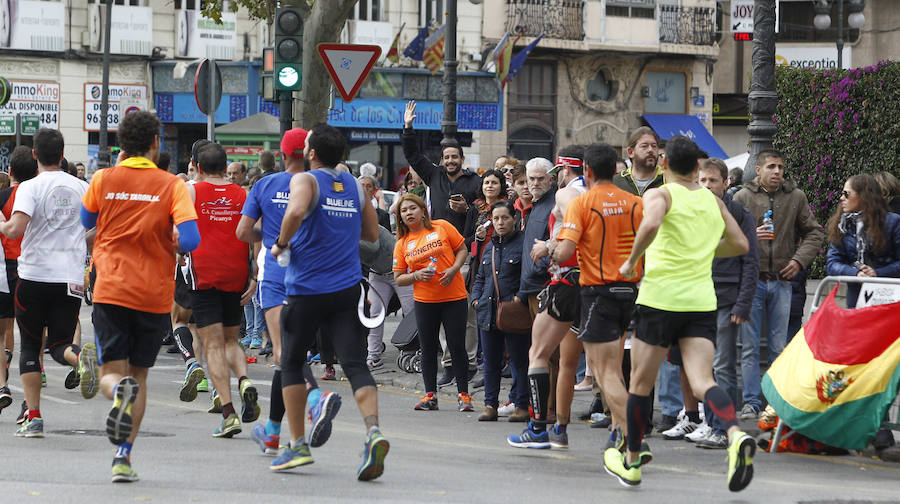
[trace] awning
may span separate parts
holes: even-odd
[[[697,117],[689,115],[674,115],[644,114],[643,116],[653,130],[664,140],[668,140],[673,136],[680,135],[688,137],[712,157],[724,159],[729,158]]]

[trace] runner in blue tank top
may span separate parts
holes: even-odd
[[[251,436],[265,455],[277,455],[280,442],[281,423],[285,414],[282,390],[281,351],[282,343],[280,319],[283,305],[287,298],[284,282],[286,268],[279,265],[269,250],[278,238],[290,191],[290,181],[294,175],[305,171],[303,153],[307,131],[301,128],[295,128],[286,132],[280,143],[286,170],[263,178],[254,184],[242,209],[242,216],[236,231],[238,239],[255,244],[253,257],[258,257],[256,273],[251,277],[258,282],[257,295],[264,314],[269,335],[272,344],[275,369],[272,380],[271,400],[269,418],[265,426],[256,423],[251,430]],[[311,418],[310,446],[315,447],[323,445],[331,434],[331,421],[340,409],[341,399],[339,394],[330,392],[322,393],[317,384],[308,365],[304,360],[303,369]],[[260,242],[263,248],[262,252],[258,249]]]
[[[323,337],[329,338],[350,383],[367,429],[363,461],[357,472],[358,480],[365,481],[381,477],[389,444],[378,428],[377,388],[366,363],[366,332],[357,312],[357,306],[364,298],[358,244],[361,238],[374,243],[378,237],[377,213],[351,174],[334,170],[347,149],[346,139],[337,129],[323,123],[315,126],[308,132],[304,153],[312,172],[294,175],[290,182],[290,194],[279,236],[270,251],[276,258],[290,248],[290,261],[285,276],[287,303],[282,312],[282,390],[291,432],[291,442],[269,468],[278,471],[313,463],[309,448],[304,439],[304,413],[306,397],[302,368],[307,352],[321,327]]]

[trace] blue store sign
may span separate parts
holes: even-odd
[[[157,115],[163,123],[207,123],[207,117],[198,108],[193,94],[183,93],[155,93]],[[215,112],[215,123],[220,124],[228,123],[242,119],[248,116],[248,99],[246,95],[229,95],[225,94]]]
[[[349,104],[337,99],[334,109],[329,111],[327,124],[338,127],[388,129],[402,129],[406,101],[396,100],[356,99]],[[498,131],[502,129],[502,103],[459,103],[457,107],[458,130],[494,130]],[[440,130],[443,117],[443,105],[439,102],[422,102],[417,102],[414,128],[422,130]]]

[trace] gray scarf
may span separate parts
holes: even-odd
[[[846,236],[856,236],[857,262],[861,264],[866,264],[865,258],[865,254],[870,245],[869,240],[865,231],[864,222],[860,212],[849,212],[841,215],[841,219],[839,224],[839,228],[842,234]]]

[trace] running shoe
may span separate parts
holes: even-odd
[[[549,440],[551,448],[560,449],[566,449],[569,447],[568,443],[568,439],[567,432],[563,431],[562,432],[558,431],[559,425],[555,423],[548,431]]]
[[[438,401],[436,397],[433,392],[429,392],[424,396],[421,397],[419,402],[414,406],[414,410],[423,411],[434,411],[438,410]]]
[[[93,343],[87,343],[81,350],[78,357],[78,370],[81,394],[86,399],[93,398],[97,393],[99,389],[99,367],[97,355],[97,346]]]
[[[339,394],[330,392],[326,392],[321,396],[319,400],[314,406],[310,408],[309,415],[310,423],[311,427],[309,437],[309,447],[319,447],[325,444],[328,440],[331,434],[332,428],[332,421],[336,416],[340,409],[341,405],[341,398]]]
[[[248,336],[246,336],[240,340],[240,344],[245,348],[249,348],[251,343],[251,338],[248,334]]]
[[[139,389],[138,383],[133,377],[127,376],[120,380],[115,389],[115,397],[112,408],[109,411],[106,423],[106,432],[111,443],[117,446],[125,442],[130,435],[133,427],[133,420],[131,415],[133,403],[135,402]]]
[[[315,463],[311,456],[309,447],[305,442],[301,440],[297,444],[291,443],[285,448],[281,455],[274,460],[270,466],[270,470],[279,471],[283,471],[302,466]]]
[[[246,379],[241,382],[240,391],[242,402],[241,420],[246,423],[252,422],[258,419],[260,414],[260,407],[258,404],[258,392],[251,380]]]
[[[186,402],[191,402],[196,399],[199,385],[201,381],[205,379],[205,375],[203,369],[197,362],[193,362],[187,369],[186,372],[179,396],[181,401]]]
[[[735,492],[742,490],[749,484],[753,476],[752,458],[756,450],[756,444],[752,437],[741,431],[736,431],[733,436],[731,443],[728,449],[728,467],[727,480],[729,490]]]
[[[205,373],[204,375],[204,379],[203,377],[197,386],[197,392],[209,392],[209,384],[208,380],[205,376]]]
[[[252,339],[251,340],[249,348],[252,349],[260,349],[262,346],[262,341],[261,336],[260,338],[256,338]]]
[[[18,427],[15,435],[18,437],[35,438],[44,438],[43,429],[44,424],[42,418],[38,417],[28,420],[27,419]]]
[[[667,440],[680,440],[684,439],[686,435],[692,433],[703,425],[702,423],[693,423],[685,414],[674,427],[663,432],[662,437]]]
[[[726,433],[720,431],[718,432],[710,429],[707,436],[700,439],[696,440],[696,445],[698,448],[715,449],[724,449],[728,448],[728,442]]]
[[[529,422],[527,426],[520,435],[510,435],[507,440],[509,445],[520,448],[543,449],[549,449],[551,446],[549,438],[549,434],[545,431],[541,432],[536,432],[533,427],[533,423]]]
[[[112,465],[112,477],[111,481],[114,483],[125,482],[133,482],[138,481],[138,474],[132,469],[129,458],[121,457],[114,457]]]
[[[474,410],[472,403],[472,397],[468,394],[464,392],[458,393],[458,407],[460,412],[470,412]]]
[[[624,454],[626,450],[626,441],[619,429],[615,429],[612,433],[607,443],[606,448],[614,448]],[[639,457],[641,466],[649,464],[653,458],[652,452],[647,441],[642,441],[640,446]]]
[[[694,443],[706,437],[710,434],[712,430],[710,426],[705,423],[692,432],[683,436],[686,441]]]
[[[223,411],[223,406],[221,403],[220,397],[214,393],[212,397],[212,402],[211,406],[207,411],[208,413],[215,414],[221,414]]]
[[[26,401],[22,401],[20,415],[17,417],[16,422],[17,425],[20,425],[26,421],[28,417],[28,410]]]
[[[7,385],[0,388],[0,411],[7,407],[11,405],[12,400],[11,392]]]
[[[625,454],[614,448],[608,448],[604,453],[604,468],[606,472],[615,477],[623,486],[630,488],[634,487],[640,484],[641,480],[641,471],[640,466],[634,467],[627,466],[625,458]]]
[[[70,390],[75,388],[79,386],[80,382],[80,377],[75,367],[70,369],[70,370],[65,379],[64,384],[65,389]]]
[[[497,415],[500,417],[506,417],[512,414],[517,406],[512,402],[508,402],[498,408],[497,409]]]
[[[242,431],[240,418],[235,414],[230,414],[227,418],[223,418],[221,426],[215,429],[212,435],[217,438],[231,438]]]
[[[336,380],[336,372],[333,365],[326,365],[324,372],[321,379],[327,381],[332,381]]]
[[[385,439],[378,427],[372,427],[369,431],[362,456],[363,456],[363,461],[358,470],[357,476],[359,481],[368,481],[373,480],[381,476],[384,471],[384,460],[389,450],[390,446],[389,442]]]
[[[261,424],[255,424],[251,430],[251,438],[260,448],[263,454],[273,456],[278,455],[279,443],[279,436],[274,436],[267,434],[265,426]]]
[[[315,354],[308,353],[307,358],[307,360],[309,364],[313,364],[320,363],[321,359],[319,353]]]

